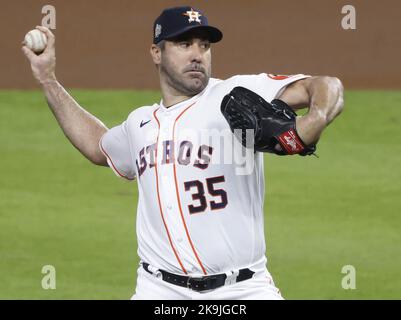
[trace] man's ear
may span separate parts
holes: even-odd
[[[154,44],[152,44],[150,49],[150,53],[152,57],[153,62],[157,65],[159,65],[161,62],[161,48],[158,46]]]

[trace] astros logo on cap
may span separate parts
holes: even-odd
[[[185,16],[188,16],[189,18],[188,22],[196,22],[201,23],[201,20],[198,18],[202,16],[199,12],[195,11],[191,8],[191,11],[185,11],[187,12],[182,14]]]

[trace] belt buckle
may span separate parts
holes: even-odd
[[[209,277],[188,277],[187,284],[187,288],[195,291],[199,291],[203,289],[201,287],[200,289],[198,284],[198,287],[194,287],[193,286],[191,282],[195,282],[199,283],[200,282],[207,281],[207,278]]]
[[[213,288],[208,288],[212,283],[212,282],[216,280],[218,278],[215,276],[206,276],[204,277],[198,277],[200,278],[193,277],[189,277],[187,281],[187,288],[188,288],[195,291],[203,291],[211,289],[215,289]],[[198,287],[193,287],[192,282],[190,281],[199,283]]]

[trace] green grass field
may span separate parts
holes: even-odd
[[[325,133],[318,147],[319,158],[285,157],[266,156],[266,180],[265,223],[269,269],[286,299],[401,299],[401,125],[401,92],[351,91],[346,93],[344,113]],[[110,169],[93,166],[74,149],[63,135],[47,106],[41,93],[30,91],[0,91],[0,299],[128,299],[134,293],[138,261],[135,227],[137,185],[117,179]],[[159,100],[158,92],[96,91],[73,90],[73,94],[82,105],[101,119],[110,127],[122,122],[133,108]],[[56,268],[57,290],[44,290],[41,286],[43,265],[52,265]],[[356,270],[356,290],[344,290],[341,286],[344,265],[353,265]]]

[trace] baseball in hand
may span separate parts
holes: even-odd
[[[34,29],[34,30],[29,31],[25,36],[23,43],[25,45],[29,48],[34,52],[38,54],[42,52],[43,52],[46,47],[47,43],[47,38],[45,34],[39,30],[38,29]]]

